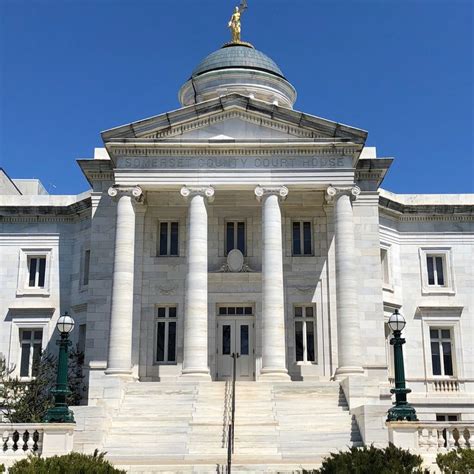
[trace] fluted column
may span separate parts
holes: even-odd
[[[113,186],[109,188],[108,193],[117,203],[116,229],[112,294],[108,356],[106,373],[113,375],[130,375],[132,367],[132,332],[133,310],[134,278],[135,222],[135,213],[134,204],[143,201],[143,193],[141,188],[137,186],[132,188]]]
[[[285,199],[289,191],[285,186],[269,187],[258,186],[254,190],[258,200],[262,202],[262,333],[263,339],[262,344],[262,361],[261,378],[267,378],[288,379],[288,373],[286,363],[285,322],[283,274],[282,223],[280,206],[279,201]]]
[[[350,375],[360,375],[364,373],[361,361],[360,328],[357,307],[357,284],[353,213],[352,202],[360,194],[360,190],[357,186],[343,187],[338,188],[331,186],[327,189],[327,196],[328,202],[334,202],[335,238],[335,253],[337,313],[338,361],[338,366],[336,370],[336,378],[343,378]]]
[[[208,222],[206,204],[206,200],[212,200],[215,190],[211,187],[185,187],[181,188],[181,195],[188,200],[189,205],[188,218],[187,263],[184,327],[184,350],[182,376],[189,376],[210,378],[208,359]]]

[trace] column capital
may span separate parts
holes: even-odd
[[[144,203],[144,194],[142,188],[139,186],[130,186],[112,185],[108,190],[108,194],[113,200],[117,201],[123,196],[127,196],[131,197],[134,202],[138,203]]]
[[[188,199],[194,196],[199,195],[205,198],[210,202],[212,202],[214,198],[215,191],[212,186],[183,186],[180,191],[181,196],[186,199]]]
[[[286,199],[289,192],[287,186],[262,186],[258,185],[254,190],[256,197],[258,201],[262,200],[264,196],[271,195],[277,195],[282,200]]]
[[[326,201],[329,203],[335,202],[336,199],[341,196],[346,195],[350,197],[351,201],[353,201],[360,195],[361,191],[359,187],[355,185],[349,186],[338,186],[338,187],[330,185],[326,191]]]

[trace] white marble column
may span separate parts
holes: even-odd
[[[182,376],[190,377],[210,378],[208,359],[208,222],[206,204],[206,200],[212,200],[215,190],[211,187],[185,187],[181,188],[181,195],[188,200],[189,205],[188,216],[187,251],[187,263],[184,326],[184,350]]]
[[[328,202],[334,202],[335,240],[335,253],[337,313],[338,361],[335,377],[339,379],[352,375],[360,375],[364,373],[361,362],[360,325],[357,308],[357,284],[353,213],[352,202],[360,194],[360,190],[357,186],[343,187],[337,187],[330,186],[327,190]]]
[[[255,191],[256,196],[262,203],[262,346],[262,367],[260,377],[267,379],[289,379],[286,363],[285,318],[283,272],[282,221],[279,201],[287,197],[288,190],[285,186],[267,187],[256,186]]]
[[[111,310],[108,355],[106,374],[113,375],[131,375],[132,367],[132,334],[134,281],[135,213],[134,204],[143,200],[143,193],[140,187],[129,188],[113,186],[107,192],[117,203],[116,232],[114,254],[114,263]]]

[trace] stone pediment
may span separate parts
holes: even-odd
[[[163,139],[170,138],[180,138],[188,140],[213,140],[217,141],[236,140],[246,140],[304,138],[321,138],[321,136],[312,131],[299,128],[286,123],[269,119],[237,109],[216,114],[212,114],[207,117],[195,120],[178,125],[165,130],[159,129],[151,133],[145,134],[141,138]]]
[[[103,132],[102,137],[105,143],[120,142],[183,140],[192,142],[201,140],[222,142],[247,140],[252,141],[279,139],[318,139],[351,142],[363,145],[367,135],[365,131],[268,103],[236,94],[232,94],[200,103]]]

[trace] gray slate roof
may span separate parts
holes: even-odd
[[[226,46],[214,52],[209,55],[199,63],[192,73],[192,77],[214,70],[229,68],[244,68],[261,70],[284,77],[283,73],[275,62],[265,54],[251,47],[241,46]]]

